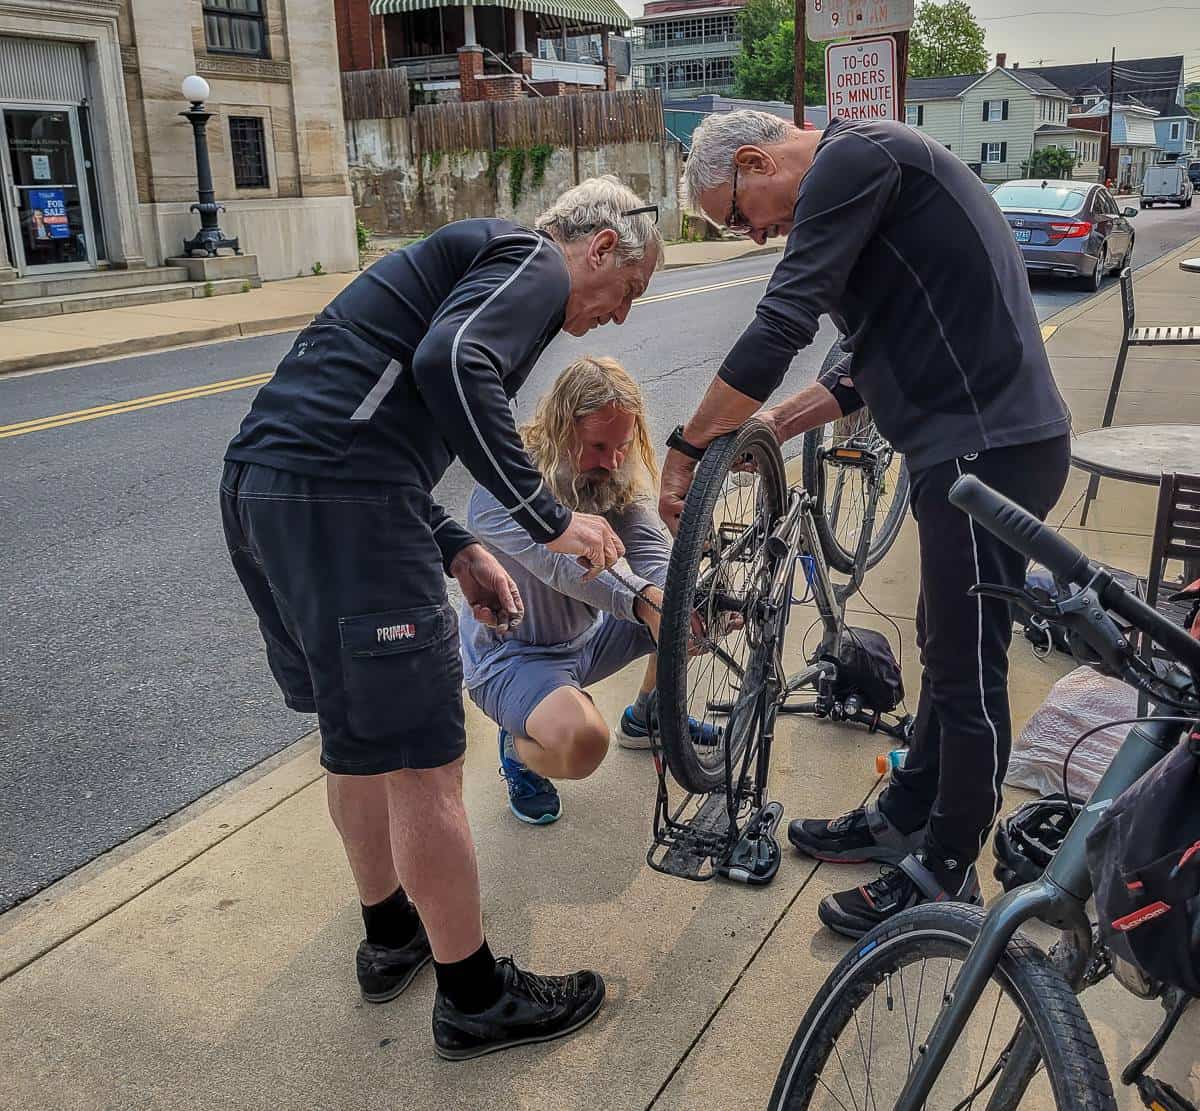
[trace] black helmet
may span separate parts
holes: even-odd
[[[1039,878],[1050,862],[1074,820],[1075,810],[1063,794],[1052,794],[1023,805],[1004,821],[998,824],[994,837],[995,875],[1006,891]]]

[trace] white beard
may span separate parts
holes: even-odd
[[[561,467],[558,472],[556,485],[565,504],[573,510],[593,514],[601,515],[630,504],[637,497],[636,480],[628,467],[623,467],[602,480],[588,475],[578,475],[569,467]]]

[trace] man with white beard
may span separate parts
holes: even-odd
[[[625,561],[589,581],[578,562],[531,540],[490,492],[477,485],[469,502],[467,528],[493,552],[515,582],[525,606],[524,618],[514,631],[500,632],[474,619],[469,606],[463,606],[460,625],[465,681],[471,699],[499,725],[500,770],[507,782],[510,810],[522,821],[540,826],[561,817],[561,801],[552,779],[584,779],[599,766],[607,752],[611,730],[585,689],[655,650],[671,542],[653,510],[658,471],[638,385],[614,359],[585,357],[565,369],[538,405],[534,419],[520,430],[527,452],[552,493],[572,510],[604,516],[625,546]],[[616,738],[623,747],[648,748],[649,699],[656,680],[652,657],[636,701],[625,709]]]

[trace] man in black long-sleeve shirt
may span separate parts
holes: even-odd
[[[522,617],[518,590],[493,556],[432,499],[432,490],[455,456],[534,540],[561,554],[586,560],[596,575],[623,554],[621,543],[603,518],[566,510],[525,455],[509,405],[544,348],[561,329],[578,336],[603,323],[621,323],[661,262],[662,243],[649,209],[613,177],[588,180],[564,194],[531,230],[497,219],[463,220],[381,260],[351,283],[297,338],[228,447],[221,489],[223,524],[235,568],[259,618],[270,666],[291,708],[318,714],[331,815],[343,841],[359,892],[367,935],[356,954],[359,984],[371,1003],[393,999],[432,957],[438,982],[433,1025],[436,1051],[456,1060],[569,1033],[592,1018],[604,1000],[604,982],[594,971],[542,978],[493,957],[483,934],[477,866],[461,793],[465,736],[457,623],[447,601],[444,573],[456,577],[476,618],[504,630]]]
[[[830,896],[819,907],[824,923],[856,937],[902,908],[937,898],[978,899],[974,862],[997,813],[1011,743],[1006,668],[1012,621],[1006,604],[966,595],[977,580],[1020,586],[1024,560],[949,504],[947,490],[960,473],[974,473],[1043,518],[1063,489],[1069,461],[1069,415],[1051,376],[1022,260],[1007,223],[978,179],[957,158],[916,130],[899,123],[832,121],[824,132],[804,132],[773,116],[744,111],[711,118],[695,135],[684,179],[689,198],[715,220],[760,242],[784,234],[788,245],[750,324],[732,348],[683,435],[695,448],[740,425],[776,390],[796,352],[812,342],[822,313],[834,317],[852,353],[800,393],[759,414],[782,441],[867,405],[880,431],[907,459],[920,544],[921,586],[916,628],[924,667],[914,734],[904,769],[896,771],[878,803],[832,820],[793,820],[788,836],[806,854],[831,861],[879,860],[897,866],[872,884]],[[673,450],[664,465],[660,511],[675,527],[695,463]]]

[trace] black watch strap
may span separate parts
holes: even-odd
[[[683,454],[696,461],[702,460],[705,449],[697,447],[686,440],[683,434],[683,426],[679,424],[671,433],[666,442],[666,446]]]

